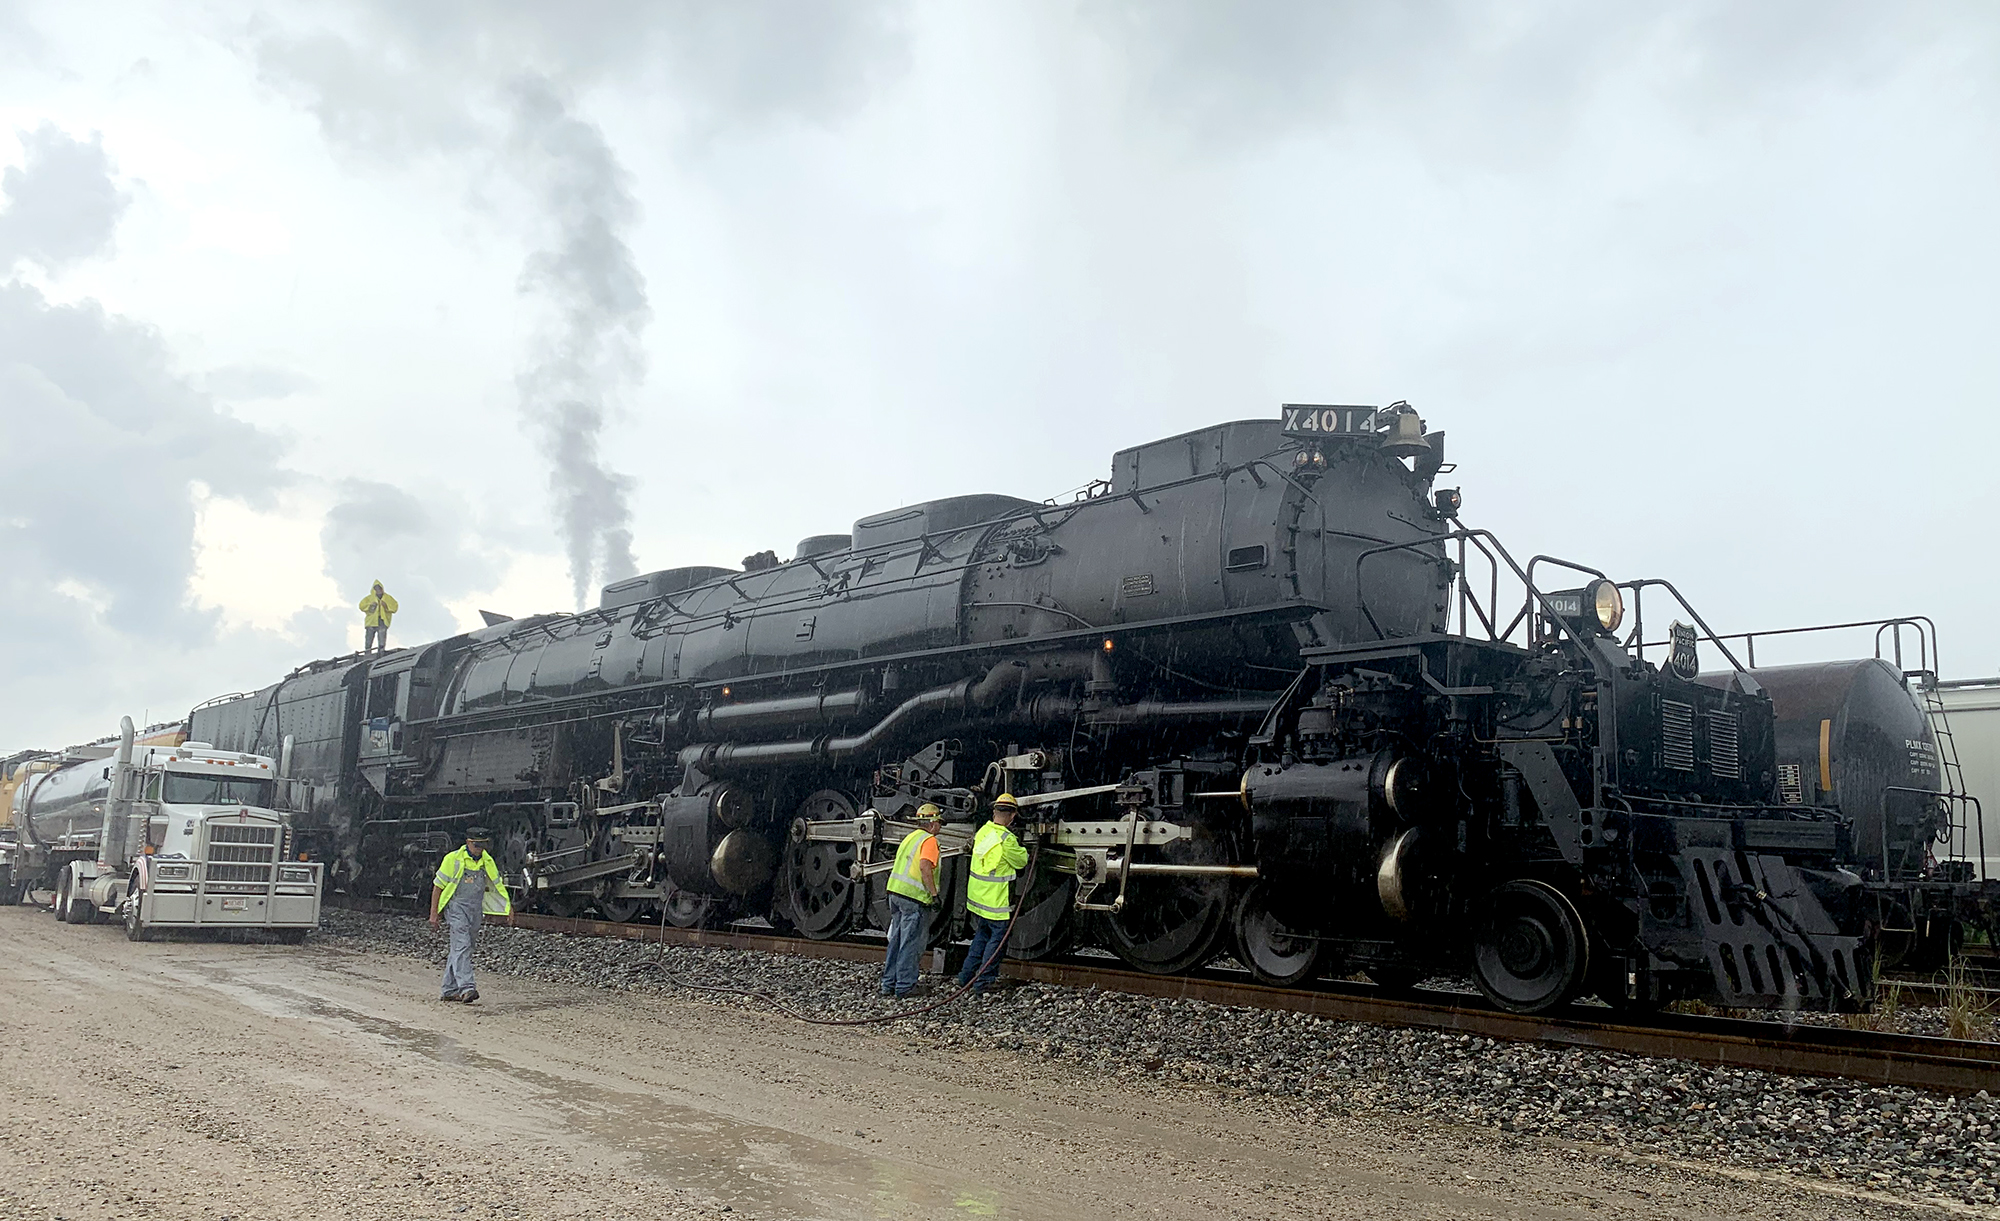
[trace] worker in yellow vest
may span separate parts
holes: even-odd
[[[879,986],[881,996],[907,997],[919,994],[919,965],[921,953],[928,940],[930,918],[938,899],[940,850],[937,836],[942,824],[942,810],[934,803],[923,803],[916,814],[921,829],[906,834],[899,845],[888,883],[890,915],[887,955]]]
[[[388,628],[394,615],[399,608],[397,601],[385,591],[382,582],[378,579],[373,583],[370,593],[359,602],[358,607],[364,614],[364,652],[385,652]]]
[[[993,801],[989,821],[979,829],[974,839],[967,890],[967,910],[974,931],[971,946],[958,978],[959,985],[973,984],[975,995],[983,994],[998,977],[1003,940],[1012,914],[1012,885],[1020,868],[1026,865],[1030,855],[1010,829],[1017,812],[1016,798],[1004,792]]]
[[[484,914],[510,915],[511,902],[493,854],[489,850],[490,834],[484,827],[468,827],[464,846],[447,854],[435,876],[429,920],[434,928],[442,919],[449,928],[449,947],[440,1000],[470,1003],[478,999],[472,967],[472,951],[477,930]]]

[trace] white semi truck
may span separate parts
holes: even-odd
[[[277,777],[271,758],[214,750],[201,743],[135,746],[132,722],[126,717],[116,747],[79,748],[15,765],[10,802],[0,818],[0,900],[11,905],[32,889],[51,890],[57,917],[75,925],[120,916],[132,940],[147,940],[157,929],[270,929],[286,941],[301,941],[320,919],[321,864],[292,860],[289,818],[271,808]]]

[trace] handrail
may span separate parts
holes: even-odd
[[[1941,669],[1937,655],[1937,629],[1929,616],[1915,615],[1798,627],[1738,632],[1719,636],[1711,632],[1701,638],[1722,647],[1723,640],[1741,640],[1745,642],[1747,659],[1751,668],[1756,666],[1754,653],[1756,641],[1766,638],[1865,628],[1876,628],[1875,657],[1882,658],[1881,639],[1883,632],[1906,625],[1917,630],[1919,667],[1917,673],[1938,673]],[[1899,631],[1892,639],[1892,655],[1899,670],[1904,670],[1901,635]],[[1635,646],[1642,659],[1645,648],[1666,646],[1668,641],[1647,641],[1640,639]]]
[[[1594,671],[1603,677],[1605,661],[1570,621],[1560,615],[1491,531],[1480,529],[1460,529],[1425,538],[1371,548],[1358,553],[1355,562],[1355,588],[1357,608],[1379,639],[1388,639],[1367,605],[1366,587],[1361,580],[1362,567],[1367,560],[1377,555],[1429,546],[1460,539],[1472,540],[1485,552],[1485,545],[1477,542],[1483,539],[1523,584],[1530,605],[1538,604],[1549,621],[1557,624],[1583,655],[1589,659]],[[1506,640],[1506,634],[1488,637],[1497,641]],[[1438,556],[1433,559],[1450,562],[1449,556]]]
[[[1753,691],[1762,689],[1749,674],[1749,670],[1715,634],[1702,617],[1672,583],[1663,579],[1643,578],[1619,584],[1621,588],[1630,589],[1634,595],[1634,635],[1642,639],[1636,655],[1643,661],[1643,589],[1649,586],[1663,587],[1693,619],[1706,637],[1720,650],[1736,672],[1748,680]]]

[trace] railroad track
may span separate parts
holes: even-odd
[[[2000,1042],[1984,1042],[1721,1017],[1660,1014],[1602,1020],[1584,1006],[1538,1017],[1506,1013],[1461,995],[1431,992],[1393,996],[1367,985],[1322,980],[1309,988],[1273,988],[1218,969],[1185,976],[1154,975],[1076,958],[1004,962],[1002,976],[1024,981],[1145,996],[1296,1012],[1337,1020],[1448,1031],[1510,1041],[1534,1042],[1625,1054],[1956,1093],[2000,1092]],[[499,920],[514,927],[573,935],[659,942],[669,945],[747,950],[844,961],[879,961],[884,949],[879,941],[806,939],[765,933],[689,929],[519,913]]]

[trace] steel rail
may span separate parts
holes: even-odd
[[[1052,960],[1006,960],[1001,975],[1023,981],[1169,999],[1301,1013],[1333,1020],[1448,1031],[1500,1040],[1537,1043],[1802,1076],[1825,1077],[1951,1093],[2000,1092],[2000,1043],[1732,1018],[1657,1013],[1599,1021],[1588,1008],[1573,1006],[1557,1013],[1532,1016],[1508,1013],[1456,994],[1390,995],[1367,985],[1322,981],[1309,988],[1272,988],[1213,970],[1182,976],[1156,975],[1071,958]],[[493,921],[537,931],[858,962],[881,960],[880,943],[838,939],[821,941],[781,935],[681,928],[518,913]]]

